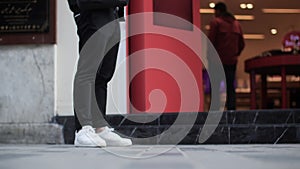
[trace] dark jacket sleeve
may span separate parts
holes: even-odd
[[[241,33],[239,39],[239,47],[238,45],[239,49],[239,50],[238,54],[239,56],[245,47],[245,40],[244,39],[242,30],[240,24],[239,27],[241,31]]]
[[[98,9],[113,8],[120,5],[120,0],[77,0],[78,5],[81,11],[82,10],[91,10]]]
[[[212,44],[215,45],[216,41],[216,36],[218,32],[218,24],[216,20],[214,20],[210,22],[210,27],[208,37]]]
[[[81,13],[80,12],[80,10],[78,6],[76,1],[78,0],[68,0],[68,4],[71,11],[75,14]]]

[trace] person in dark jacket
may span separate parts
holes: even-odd
[[[120,38],[120,29],[118,19],[118,14],[128,4],[127,0],[68,0],[69,7],[72,10],[77,27],[77,32],[79,39],[79,44],[80,56],[78,60],[77,70],[75,75],[74,84],[74,101],[75,123],[76,131],[74,145],[80,147],[94,147],[117,146],[128,146],[133,144],[130,139],[120,137],[118,134],[114,133],[105,120],[107,96],[107,85],[114,73],[116,64]]]
[[[222,2],[218,2],[214,7],[215,13],[215,18],[211,21],[210,26],[208,37],[211,42],[218,53],[221,61],[224,68],[226,79],[226,87],[227,91],[226,100],[226,104],[227,110],[236,110],[236,96],[234,84],[235,83],[236,65],[237,67],[238,58],[245,46],[244,38],[243,37],[243,33],[240,24],[231,13],[228,12],[226,4]],[[210,64],[212,67],[213,63]]]

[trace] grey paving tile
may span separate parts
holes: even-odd
[[[0,168],[3,169],[67,169],[80,169],[84,168],[93,169],[103,168],[114,169],[191,169],[241,169],[239,168],[248,169],[299,169],[300,163],[300,144],[288,144],[272,145],[268,145],[179,145],[175,146],[169,145],[135,145],[130,147],[84,148],[75,148],[74,146],[58,145],[0,145]]]

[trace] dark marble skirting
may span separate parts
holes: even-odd
[[[300,109],[288,109],[286,110],[262,110],[240,111],[231,111],[219,112],[223,115],[219,124],[206,124],[209,125],[218,125],[214,132],[204,144],[268,144],[291,143],[300,143]],[[133,138],[133,142],[137,144],[174,144],[174,140],[170,139],[162,139],[164,132],[165,131],[172,127],[178,130],[191,127],[187,135],[182,137],[182,139],[179,144],[199,144],[198,140],[208,115],[207,111],[198,113],[180,113],[180,118],[187,120],[182,120],[178,123],[176,120],[178,119],[178,113],[167,113],[159,115],[155,114],[138,114],[116,115],[108,115],[107,120],[111,127],[115,128],[116,131],[124,136]],[[72,144],[74,139],[74,116],[57,116],[54,120],[59,124],[64,125],[64,138],[66,144]],[[195,121],[191,125],[191,121]],[[153,137],[159,135],[160,137]]]

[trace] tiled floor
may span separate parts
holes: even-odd
[[[76,148],[71,145],[0,145],[0,169],[57,169],[110,169],[299,169],[300,163],[300,144],[282,144],[280,145],[181,145],[177,146],[159,145],[135,145],[130,147],[120,148],[115,147],[103,148]]]

